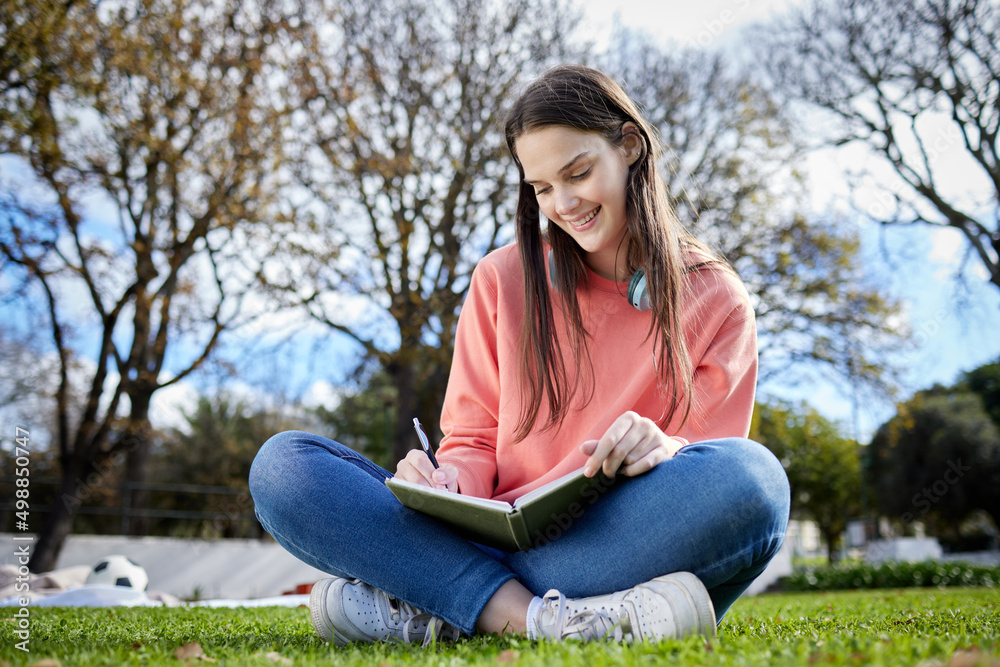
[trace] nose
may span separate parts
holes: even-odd
[[[561,217],[568,217],[574,212],[580,203],[580,199],[567,189],[561,189],[555,191],[555,211]]]

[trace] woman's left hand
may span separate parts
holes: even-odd
[[[609,428],[600,440],[590,440],[580,444],[580,451],[589,457],[585,465],[585,474],[591,478],[600,468],[608,478],[613,478],[618,471],[627,476],[634,476],[644,473],[671,457],[682,447],[682,443],[665,435],[655,422],[630,411],[619,417]]]

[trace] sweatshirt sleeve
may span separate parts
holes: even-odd
[[[497,321],[498,299],[493,268],[481,262],[474,271],[469,289],[459,317],[453,359],[444,401],[441,422],[443,436],[437,456],[439,463],[454,465],[458,470],[459,491],[467,496],[490,497],[496,485],[497,471],[496,449],[500,398],[500,388],[497,345]]]
[[[736,276],[727,272],[715,270],[706,272],[705,296],[693,310],[693,315],[686,328],[686,335],[695,337],[689,343],[693,368],[693,390],[691,408],[688,420],[675,435],[690,442],[729,437],[746,437],[749,433],[755,397],[758,362],[756,330],[754,312],[745,288]]]

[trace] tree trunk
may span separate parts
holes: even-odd
[[[418,408],[421,414],[426,416],[428,423],[424,425],[427,433],[433,444],[440,442],[442,435],[440,428],[440,418],[443,408],[443,401],[450,369],[450,358],[447,363],[431,359],[435,366],[420,383],[417,393],[420,399]]]
[[[440,420],[450,364],[440,362],[439,350],[418,346],[413,342],[408,353],[400,352],[393,363],[386,368],[396,393],[397,407],[394,433],[392,439],[392,452],[396,461],[402,459],[410,449],[419,446],[413,424],[413,417],[420,418],[422,426],[431,444],[434,449],[441,439]]]
[[[392,440],[392,451],[394,462],[401,460],[413,446],[416,441],[416,437],[413,425],[413,419],[418,416],[418,402],[415,370],[411,361],[405,359],[400,362],[393,364],[387,369],[393,382],[397,398],[395,429]]]
[[[839,540],[839,532],[834,531],[822,530],[827,547],[828,563],[832,565],[838,561],[839,557],[837,548]]]
[[[126,466],[125,482],[131,485],[140,484],[146,482],[148,469],[150,424],[148,418],[151,395],[150,391],[130,395],[131,409],[130,419],[123,440],[127,457]],[[148,490],[140,488],[131,488],[129,508],[123,507],[123,511],[130,510],[127,535],[142,536],[148,534],[149,518],[135,513],[136,510],[148,509],[150,504],[150,495]]]

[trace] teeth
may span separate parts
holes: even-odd
[[[597,207],[586,216],[585,218],[578,222],[569,223],[576,227],[582,226],[588,223],[595,217],[598,212],[600,207]]]

